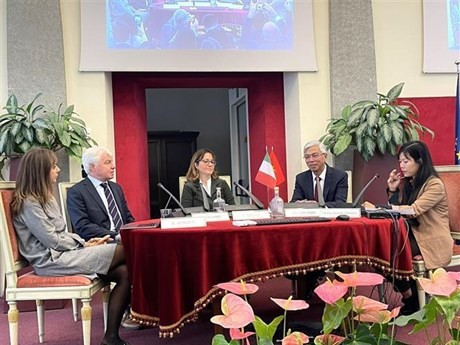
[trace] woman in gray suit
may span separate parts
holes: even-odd
[[[107,281],[117,283],[110,295],[106,334],[101,345],[129,345],[119,337],[118,331],[123,314],[130,300],[130,286],[124,252],[122,245],[114,243],[107,243],[110,237],[94,238],[86,241],[76,234],[67,232],[65,228],[65,223],[53,194],[53,187],[56,182],[60,169],[57,165],[57,158],[55,153],[47,149],[41,148],[33,148],[23,156],[19,167],[12,205],[13,222],[19,239],[19,250],[34,268],[36,275],[58,276],[73,275],[97,275]]]

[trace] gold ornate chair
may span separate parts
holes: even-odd
[[[12,221],[10,205],[12,200],[14,186],[14,182],[0,182],[0,239],[1,259],[5,265],[6,287],[4,297],[9,306],[8,317],[10,337],[10,345],[18,345],[19,312],[17,308],[17,301],[36,300],[39,342],[44,343],[44,312],[43,301],[57,299],[72,299],[81,300],[83,304],[81,310],[83,334],[83,345],[90,345],[91,321],[91,297],[100,290],[107,296],[110,291],[110,285],[97,278],[92,280],[82,276],[66,276],[62,277],[42,276],[35,275],[33,271],[19,276],[19,271],[31,265],[23,258],[19,252],[16,234]],[[104,306],[104,326],[106,323],[106,306]],[[105,295],[103,300],[106,305],[108,300]]]
[[[460,240],[460,166],[438,166],[436,169],[444,183],[447,193],[449,213],[449,223],[452,237],[456,240]],[[431,273],[426,268],[422,256],[414,258],[413,263],[414,272],[417,277],[426,277]],[[460,266],[460,245],[454,244],[452,260],[447,267]],[[426,294],[418,284],[418,298],[420,307],[424,306],[426,302]]]

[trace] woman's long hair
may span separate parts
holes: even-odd
[[[39,202],[44,208],[53,196],[53,185],[50,178],[50,173],[53,166],[57,164],[57,156],[53,151],[43,148],[34,148],[30,150],[22,157],[18,170],[16,182],[16,186],[11,206],[13,216],[18,215],[21,211],[24,202],[27,198],[31,198]]]
[[[434,167],[430,153],[426,144],[420,141],[410,141],[401,146],[398,152],[398,160],[402,153],[407,158],[411,158],[420,165],[417,174],[413,177],[411,181],[404,181],[402,188],[402,197],[401,204],[410,205],[415,201],[420,190],[424,183],[432,176],[440,177],[439,176]]]
[[[216,157],[214,152],[208,149],[204,148],[196,151],[193,155],[191,159],[190,163],[186,176],[187,181],[192,182],[197,181],[199,178],[199,172],[196,166],[203,158],[206,153],[210,153],[212,155],[212,159],[216,161]],[[218,175],[217,170],[215,164],[214,169],[214,170],[211,176],[212,179],[217,179]]]

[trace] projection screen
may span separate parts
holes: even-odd
[[[317,71],[314,46],[312,0],[101,0],[81,0],[81,48],[80,71],[258,71]]]
[[[455,61],[460,59],[460,0],[423,0],[424,53],[423,72],[428,73],[456,73]]]

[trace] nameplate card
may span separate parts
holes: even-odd
[[[306,217],[313,216],[329,218],[335,218],[339,215],[346,215],[352,218],[361,218],[361,208],[315,208],[309,209],[291,208],[289,209],[285,209],[285,217]]]
[[[202,227],[206,227],[207,225],[206,221],[204,218],[192,217],[180,217],[176,218],[165,218],[161,219],[161,228],[164,229],[187,228]]]
[[[192,211],[191,216],[192,217],[204,218],[207,222],[218,221],[228,221],[230,220],[228,212],[203,212],[193,213]]]
[[[243,220],[262,219],[266,219],[271,218],[270,214],[268,210],[248,210],[246,211],[233,211],[232,214],[232,219],[235,220]]]

